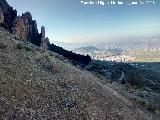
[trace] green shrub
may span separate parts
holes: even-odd
[[[25,48],[25,47],[22,43],[18,43],[17,45],[17,49],[19,49],[20,50]]]
[[[24,48],[28,51],[31,51],[32,49],[30,47],[26,46],[26,48]]]
[[[148,110],[152,112],[156,112],[157,109],[158,111],[158,105],[156,104],[151,103],[147,103],[146,105],[147,109]]]
[[[0,43],[0,49],[5,49],[7,46],[2,43]]]
[[[26,44],[20,43],[18,43],[16,47],[17,47],[18,51],[19,50],[25,49],[27,51],[31,51],[31,48],[30,47],[25,45]]]
[[[43,68],[53,73],[58,73],[60,70],[60,66],[56,64],[46,64],[48,65],[43,65]]]
[[[125,78],[128,83],[132,86],[136,86],[140,88],[144,86],[144,83],[145,79],[143,75],[134,71],[135,72],[130,72],[126,74],[128,75],[125,75]]]

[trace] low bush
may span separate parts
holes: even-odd
[[[18,50],[26,49],[24,50],[28,51],[31,51],[32,50],[31,47],[28,46],[22,43],[18,43],[16,46]]]
[[[152,112],[156,112],[158,109],[159,105],[151,103],[147,103],[146,105],[147,109],[148,110]]]
[[[142,88],[144,85],[145,77],[141,74],[134,71],[130,72],[125,75],[125,81],[126,81],[132,86],[136,86],[140,88]]]
[[[0,49],[5,49],[7,46],[2,43],[0,43]]]
[[[28,51],[31,51],[32,49],[30,47],[26,46],[26,48],[24,48]]]
[[[21,43],[18,43],[16,47],[17,47],[18,50],[24,49],[25,47],[25,45]]]
[[[48,71],[52,72],[53,73],[57,73],[61,70],[60,69],[59,65],[55,64],[46,64],[48,65],[43,65],[43,68],[47,70]]]

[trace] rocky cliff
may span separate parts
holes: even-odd
[[[23,16],[17,16],[13,22],[11,31],[13,35],[15,35],[18,39],[26,41],[31,42],[37,45],[40,45],[40,34],[38,32],[37,25],[36,21],[32,20],[32,17],[30,13],[28,12],[25,13],[21,15]]]
[[[12,24],[17,15],[17,11],[16,10],[12,10],[14,9],[5,1],[7,0],[0,0],[0,10],[1,8],[0,12],[1,10],[0,17],[1,20],[0,20],[3,25],[7,30],[11,31]]]
[[[49,41],[49,38],[47,37],[46,39],[45,34],[45,27],[43,25],[41,28],[41,38],[40,36],[41,40],[40,47],[45,50],[49,49],[48,48],[49,43],[50,45]]]
[[[41,48],[48,49],[48,47],[49,39],[46,39],[45,36],[45,31],[42,36],[42,33],[38,33],[37,24],[35,20],[32,20],[32,15],[28,12],[25,13],[20,16],[17,16],[17,11],[10,7],[6,1],[7,0],[1,0],[0,3],[0,25],[4,27],[5,29],[9,30],[11,34],[15,35],[15,37],[23,41],[30,42],[36,45],[41,46]]]
[[[36,21],[32,19],[32,15],[28,12],[25,13],[20,16],[17,16],[17,11],[12,8],[6,1],[7,0],[0,0],[0,26],[7,30],[8,31],[13,35],[15,36],[15,38],[28,43],[28,42],[38,46],[42,49],[45,50],[49,50],[57,53],[62,55],[73,62],[75,64],[88,64],[91,60],[92,59],[88,56],[87,56],[76,54],[70,51],[64,50],[64,49],[54,45],[55,44],[50,44],[49,39],[49,38],[45,36],[45,29],[43,25],[41,28],[41,33],[38,32],[37,25]]]

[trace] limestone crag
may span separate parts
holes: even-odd
[[[1,14],[1,18],[0,16],[1,20],[2,23],[0,24],[4,24],[3,25],[7,30],[11,31],[12,24],[17,15],[17,11],[16,10],[12,10],[14,9],[9,5],[8,4],[6,1],[7,0],[0,0],[0,8],[2,13]]]
[[[73,62],[75,64],[85,64],[85,65],[91,62],[91,58],[88,56],[81,55],[73,53],[72,51],[68,51],[64,49],[53,44],[50,44],[49,40],[45,35],[45,29],[43,26],[41,29],[41,33],[39,33],[37,28],[37,24],[35,20],[32,20],[32,17],[30,13],[28,12],[25,13],[20,16],[17,16],[17,11],[12,8],[6,1],[7,0],[0,0],[0,10],[1,8],[0,15],[0,27],[2,27],[11,33],[14,37],[26,42],[27,43],[29,42],[37,46],[39,46],[44,50],[49,50],[57,53],[62,55]]]
[[[11,34],[16,35],[14,36],[20,40],[33,43],[34,44],[40,46],[45,49],[48,49],[49,42],[48,41],[50,40],[45,38],[45,29],[43,33],[38,33],[37,24],[35,20],[32,20],[32,15],[28,12],[25,13],[20,16],[17,16],[17,11],[10,7],[6,1],[7,0],[0,0],[0,26],[2,26],[9,31],[10,31]]]
[[[38,32],[37,25],[36,21],[33,21],[32,18],[31,14],[28,12],[25,13],[21,15],[23,16],[17,16],[13,23],[11,33],[12,31],[13,36],[14,35],[21,40],[27,41],[30,42],[34,42],[38,44],[38,43],[40,36]]]
[[[41,28],[41,38],[45,38],[45,27],[43,25]]]
[[[43,25],[41,28],[41,42],[40,47],[45,50],[49,49],[48,48],[49,43],[50,45],[49,41],[49,38],[47,38],[49,37],[45,38],[45,29]]]

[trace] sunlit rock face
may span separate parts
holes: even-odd
[[[39,47],[40,43],[40,34],[38,33],[37,24],[35,20],[32,20],[32,17],[30,13],[28,12],[25,13],[21,15],[23,16],[17,16],[14,21],[12,26],[12,30],[11,30],[13,35],[14,35],[19,39],[24,41],[31,42],[34,44],[38,45]]]
[[[22,14],[22,16],[17,16],[13,23],[12,30],[12,34],[13,34],[18,38],[22,40],[29,41],[32,39],[32,35],[33,23],[32,17],[30,13],[28,12],[24,13],[26,14]]]
[[[24,16],[20,17],[19,15],[15,20],[13,25],[12,28],[12,33],[18,38],[22,40],[24,40],[28,41],[30,39],[30,35],[29,35],[31,27],[29,24],[29,22],[28,18],[27,18]]]
[[[17,12],[15,9],[14,11],[12,7],[10,7],[10,5],[5,1],[7,0],[0,0],[0,26],[2,26],[9,31],[14,35],[15,35],[15,37],[21,40],[31,42],[36,45],[40,46],[41,38],[40,39],[40,34],[38,33],[37,24],[35,20],[32,20],[32,17],[30,13],[28,12],[27,12],[23,14],[21,15],[23,16],[17,16]]]
[[[28,12],[25,13],[20,16],[17,16],[17,11],[10,7],[6,1],[7,0],[0,0],[0,26],[2,26],[6,29],[17,38],[20,40],[28,42],[30,42],[36,45],[41,46],[42,49],[48,49],[49,41],[49,39],[45,37],[45,30],[44,25],[41,29],[41,33],[38,33],[37,24],[35,20],[32,20],[32,15]]]

